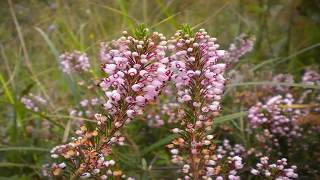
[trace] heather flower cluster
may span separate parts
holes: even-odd
[[[46,106],[48,104],[47,100],[43,97],[39,95],[35,95],[31,93],[30,93],[27,95],[22,97],[20,101],[21,101],[21,102],[26,108],[35,112],[37,112],[39,111],[41,107]]]
[[[320,74],[316,71],[311,69],[307,69],[303,76],[302,77],[301,82],[308,85],[313,85],[320,86]],[[299,103],[303,103],[307,101],[311,101],[320,102],[320,90],[318,89],[319,90],[306,89],[303,93],[299,99]],[[320,108],[317,108],[317,111],[320,112]],[[315,94],[315,97],[311,96]]]
[[[276,163],[270,164],[269,163],[269,158],[265,156],[260,158],[260,162],[256,164],[256,167],[251,169],[251,174],[258,176],[262,178],[278,180],[289,180],[296,179],[298,178],[298,174],[296,172],[297,167],[293,165],[292,166],[288,166],[287,159],[283,158],[279,160],[276,161]]]
[[[222,145],[218,146],[215,151],[214,155],[208,160],[206,170],[207,168],[207,173],[203,178],[223,180],[223,179],[236,180],[240,179],[239,172],[239,171],[243,169],[244,167],[243,157],[245,156],[246,151],[244,146],[240,144],[236,144],[233,146],[231,146],[229,140],[225,139],[224,138]]]
[[[227,51],[227,52],[223,58],[226,63],[229,64],[233,64],[238,62],[240,58],[253,50],[253,48],[255,40],[254,38],[244,34],[243,34],[236,38],[234,43],[230,44],[229,48]]]
[[[70,176],[70,179],[78,179],[79,177],[82,179],[91,178],[102,179],[106,179],[111,176],[116,177],[125,177],[121,170],[115,165],[116,161],[112,159],[112,152],[111,147],[115,144],[124,145],[124,137],[117,133],[113,137],[113,138],[107,141],[107,140],[103,135],[99,134],[99,128],[93,131],[89,131],[85,126],[81,126],[79,130],[75,131],[78,137],[73,137],[71,142],[61,145],[54,147],[51,151],[51,156],[55,162],[50,165],[45,166],[51,170],[45,170],[45,175],[49,176],[66,177]],[[97,113],[96,118],[98,121],[102,119],[107,118]]]
[[[179,109],[179,104],[174,102],[166,102],[168,103],[164,103],[158,108],[160,109],[155,109],[155,112],[151,112],[150,114],[147,114],[146,118],[148,122],[148,125],[152,127],[158,127],[162,126],[166,123],[170,124],[175,123],[176,123],[185,115],[183,111],[178,111]]]
[[[304,74],[302,78],[302,82],[307,83],[305,84],[315,85],[319,85],[320,83],[320,74],[314,70],[310,69],[308,69]]]
[[[207,143],[206,148],[203,149],[201,153],[204,159],[205,169],[200,170],[201,175],[200,179],[218,179],[222,180],[225,179],[236,180],[240,179],[239,175],[239,171],[244,168],[243,156],[245,156],[246,152],[245,148],[241,144],[237,144],[231,147],[229,140],[225,139],[221,145],[217,147],[213,144],[208,142],[214,138],[213,135],[207,135],[203,143]],[[177,138],[179,139],[174,140],[171,144],[167,145],[173,155],[172,163],[183,165],[182,168],[179,172],[183,175],[183,179],[195,179],[195,178],[192,172],[191,166],[187,163],[185,163],[185,159],[179,155],[180,150],[182,153],[188,145],[182,138]]]
[[[254,146],[256,157],[266,153],[271,155],[270,158],[275,155],[285,156],[292,160],[302,156],[307,156],[313,158],[305,161],[301,160],[293,162],[296,164],[302,169],[301,172],[306,173],[318,173],[317,166],[319,159],[315,158],[317,153],[313,153],[317,150],[318,143],[315,139],[320,131],[319,116],[319,91],[316,86],[318,85],[320,76],[315,70],[307,69],[303,75],[299,83],[293,81],[293,76],[289,74],[281,74],[274,76],[272,81],[275,82],[275,86],[265,86],[262,90],[265,94],[259,102],[249,108],[248,113],[248,126],[247,131],[255,140]],[[307,87],[303,89],[291,87],[289,86],[294,83],[306,85]],[[258,173],[255,169],[252,171]],[[308,88],[308,85],[313,87]],[[279,95],[272,95],[275,93]],[[280,177],[280,178],[285,179],[287,178]]]
[[[142,107],[155,100],[160,93],[165,83],[170,79],[171,73],[167,66],[169,60],[165,57],[166,43],[167,45],[166,39],[162,34],[155,32],[149,36],[142,39],[137,39],[124,32],[124,36],[108,45],[102,44],[103,48],[100,54],[104,62],[108,62],[102,66],[103,71],[108,74],[108,77],[104,78],[100,84],[100,86],[105,93],[108,101],[104,104],[105,109],[107,110],[116,117],[120,116],[120,119],[114,119],[113,124],[116,127],[121,127],[126,120],[129,121],[138,114],[142,114]],[[109,46],[110,50],[107,52],[104,51],[109,48],[105,46]],[[146,29],[144,33],[149,33]]]
[[[94,116],[94,111],[103,104],[104,100],[101,96],[100,98],[95,97],[93,98],[88,98],[82,99],[79,103],[79,108],[75,108],[71,110],[70,109],[69,115],[72,117],[86,117],[93,118]]]
[[[93,131],[88,129],[86,126],[81,126],[80,130],[75,131],[78,137],[73,139],[70,143],[58,146],[52,149],[52,158],[61,160],[48,166],[49,170],[46,174],[50,176],[68,176],[64,173],[69,173],[71,179],[84,178],[106,179],[110,176],[126,178],[119,168],[113,168],[116,163],[112,156],[112,147],[115,145],[124,145],[125,138],[121,135],[121,128],[124,124],[129,122],[136,116],[143,113],[143,107],[147,104],[156,100],[165,84],[170,79],[171,71],[167,68],[168,58],[165,57],[166,43],[166,39],[162,34],[155,32],[150,35],[147,28],[140,27],[135,32],[134,37],[123,31],[124,36],[109,44],[103,43],[100,51],[102,65],[102,70],[108,75],[99,84],[106,97],[106,101],[104,107],[108,114],[107,115],[95,114],[96,126]],[[84,108],[90,105],[97,105],[100,99],[84,99],[79,104]]]
[[[293,109],[294,102],[294,98],[291,94],[287,94],[284,96],[278,95],[270,98],[264,103],[259,102],[258,104],[250,108],[248,113],[249,123],[253,130],[263,126],[263,132],[256,135],[258,140],[263,142],[267,141],[271,141],[270,143],[278,148],[280,146],[279,142],[281,138],[285,138],[289,145],[297,138],[302,137],[303,130],[297,123],[299,117],[304,113],[299,109]],[[271,152],[272,147],[268,147]]]
[[[175,84],[178,96],[178,101],[181,105],[180,106],[184,112],[185,116],[180,122],[180,128],[174,128],[172,131],[182,136],[174,140],[168,147],[172,155],[172,162],[183,165],[181,167],[190,167],[184,178],[200,179],[200,177],[209,178],[212,172],[207,167],[207,163],[213,156],[215,146],[213,142],[213,135],[206,135],[207,131],[211,130],[214,117],[218,115],[220,110],[220,104],[221,96],[224,90],[225,83],[225,79],[223,75],[226,65],[218,61],[224,56],[225,50],[219,50],[219,44],[216,43],[216,39],[209,36],[205,30],[201,29],[193,35],[190,28],[186,27],[178,32],[169,41],[168,49],[173,53],[170,57],[170,63],[173,73],[172,80]]]
[[[319,112],[319,105],[317,105],[319,94],[316,90],[310,89],[305,89],[298,98],[294,97],[295,91],[285,86],[278,85],[272,90],[282,95],[273,96],[269,97],[266,102],[259,102],[250,108],[248,112],[249,124],[258,141],[261,143],[268,152],[274,151],[274,147],[280,148],[280,142],[285,142],[289,147],[298,140],[303,140],[307,134],[312,134],[312,132],[319,132],[319,124],[311,122],[310,117],[318,117],[315,115]],[[307,70],[302,77],[302,84],[315,85],[319,83],[320,75],[315,71],[311,70]],[[273,78],[273,82],[290,83],[294,83],[293,76],[288,74],[279,74]],[[311,123],[311,127],[305,125]],[[280,150],[277,154],[283,154]]]
[[[201,29],[196,35],[190,39],[186,33],[184,36],[183,32],[178,31],[174,37],[170,41],[169,49],[175,53],[170,56],[171,66],[173,73],[172,78],[178,92],[178,102],[186,105],[198,113],[194,114],[199,121],[197,122],[199,127],[202,126],[202,122],[207,122],[206,126],[210,126],[211,117],[218,114],[220,110],[220,104],[221,96],[224,90],[225,83],[225,79],[223,75],[226,65],[222,63],[219,63],[220,58],[224,56],[225,50],[219,50],[219,44],[215,43],[216,39],[209,36],[205,30]]]
[[[59,59],[62,70],[66,73],[69,74],[80,72],[85,72],[89,71],[90,66],[89,61],[89,59],[86,54],[79,51],[74,51],[72,52],[67,52],[59,56]]]
[[[294,79],[292,75],[288,74],[279,74],[273,77],[273,82],[282,83],[294,83]],[[278,92],[283,93],[289,92],[290,88],[289,86],[278,85],[274,87],[274,90]]]

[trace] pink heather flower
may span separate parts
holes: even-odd
[[[173,98],[167,98],[169,99],[161,100],[161,104],[159,106],[160,101],[151,108],[147,109],[149,110],[145,112],[145,119],[147,119],[148,125],[151,127],[160,127],[164,125],[165,123],[170,124],[179,122],[180,119],[184,117],[184,112],[179,110],[180,105],[174,101],[177,99]],[[171,91],[169,93],[168,88],[164,92],[163,96],[167,96],[169,97],[174,96]]]
[[[162,127],[165,123],[163,119],[158,115],[153,116],[150,114],[148,114],[146,118],[148,119],[148,126],[151,127],[157,128]]]
[[[130,68],[128,72],[129,75],[131,76],[135,76],[137,74],[137,70],[134,68]]]
[[[319,89],[315,89],[307,88],[302,94],[299,98],[298,102],[303,104],[310,103],[309,101],[312,100],[314,104],[315,103],[319,104],[320,100],[320,91]],[[307,69],[305,73],[303,74],[302,79],[302,83],[310,85],[319,86],[320,86],[320,73],[319,73],[316,71],[311,69]],[[320,112],[320,108],[318,107],[319,108],[315,108],[312,110],[319,113]]]
[[[127,113],[126,111],[128,117],[131,118],[133,118],[135,114],[135,111],[130,109],[128,111],[127,109]]]
[[[145,104],[146,100],[144,96],[137,96],[136,99],[137,104],[143,106]]]
[[[302,82],[307,84],[314,85],[320,85],[320,74],[317,72],[313,70],[309,69],[304,73],[304,74],[302,78]]]
[[[81,106],[70,111],[70,116],[75,117],[80,117],[93,118],[94,114],[93,112],[97,110],[100,106],[101,105],[102,105],[104,101],[103,97],[98,98],[96,97],[94,98],[82,99],[79,104]],[[77,119],[77,121],[73,121],[78,125],[80,125],[84,122],[81,120]]]
[[[104,68],[103,69],[105,73],[109,74],[113,74],[116,69],[117,66],[114,64],[106,64]]]
[[[230,44],[230,46],[227,52],[223,58],[226,63],[231,64],[237,63],[241,57],[252,51],[254,44],[255,40],[256,39],[243,34],[236,38],[234,43]]]
[[[84,72],[88,71],[90,67],[89,60],[89,59],[86,54],[79,51],[74,51],[70,53],[67,52],[59,56],[60,63],[63,71],[64,72],[68,74],[69,74],[77,72]]]
[[[294,79],[292,75],[288,74],[279,74],[275,76],[274,76],[272,81],[274,82],[281,83],[294,83]],[[275,86],[274,88],[276,91],[285,93],[289,91],[289,86],[277,85],[279,86]]]
[[[48,104],[47,100],[43,98],[43,97],[39,95],[35,95],[31,93],[29,93],[29,94],[21,98],[21,102],[26,108],[35,112],[39,112],[41,105],[42,107],[47,105]]]
[[[260,162],[256,164],[256,167],[251,169],[251,174],[253,174],[255,176],[259,176],[262,178],[268,178],[278,180],[289,180],[296,179],[298,178],[298,174],[294,171],[296,171],[297,167],[293,165],[293,166],[288,167],[287,159],[283,158],[279,160],[277,160],[277,162],[273,164],[269,164],[269,158],[265,156],[260,158]]]
[[[133,84],[135,85],[131,85],[133,86],[131,87],[133,91],[137,92],[141,90],[142,85],[138,84]]]

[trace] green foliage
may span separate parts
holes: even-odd
[[[138,25],[135,29],[133,33],[135,38],[141,40],[146,39],[149,35],[149,29],[145,27],[145,25],[143,24],[139,24],[141,25]]]
[[[193,36],[193,32],[191,26],[188,24],[183,24],[181,28],[182,36],[187,37],[192,37]]]

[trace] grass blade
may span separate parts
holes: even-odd
[[[35,165],[25,164],[16,163],[8,162],[0,162],[0,167],[19,167],[23,168],[24,167],[35,169],[39,169],[41,167],[33,166]]]
[[[25,106],[20,103],[13,104],[9,102],[7,102],[1,101],[0,103],[4,103],[8,105],[12,106],[16,109],[23,109],[36,115],[37,115],[42,118],[48,120],[48,121],[62,129],[64,129],[64,126],[55,121],[56,120],[51,119],[51,116],[45,114],[40,112],[36,112],[26,108]],[[20,117],[19,114],[17,114],[17,117],[20,121]],[[54,115],[53,117],[55,117]]]
[[[45,97],[49,100],[49,104],[52,108],[53,106],[51,103],[49,95],[46,93],[45,89],[39,80],[40,79],[37,79],[36,75],[33,70],[32,65],[24,39],[20,24],[19,24],[15,11],[13,7],[13,4],[11,0],[8,0],[9,7],[11,15],[13,19],[16,29],[21,46],[24,56],[24,61],[28,70],[29,71],[31,75],[31,79],[35,82],[36,82],[39,87],[43,93]]]
[[[97,3],[89,2],[90,3],[98,6],[109,10],[113,12],[117,13],[128,18],[128,20],[129,18],[131,22],[133,21],[138,24],[139,22],[138,20],[133,17],[128,15],[128,14],[123,12],[123,11],[117,9],[106,5],[102,5]]]
[[[1,73],[0,75],[0,82],[3,88],[5,96],[6,96],[10,103],[11,104],[13,105],[12,118],[12,124],[10,128],[9,135],[12,142],[16,142],[18,139],[17,140],[18,134],[18,126],[21,126],[21,118],[19,113],[16,107],[16,103],[8,87],[5,82],[4,78],[3,77]]]
[[[50,150],[45,148],[37,147],[18,147],[14,146],[16,147],[0,147],[0,152],[3,151],[38,151],[49,152]]]
[[[320,89],[320,86],[314,85],[305,84],[299,83],[284,83],[268,81],[263,81],[259,82],[250,82],[236,83],[227,85],[228,88],[243,86],[248,86],[263,85],[280,86],[278,85],[282,86],[297,87],[303,88]]]
[[[247,115],[247,112],[245,111],[241,111],[243,112],[234,113],[232,114],[219,117],[214,120],[214,125],[220,124],[231,120],[243,117],[243,116]]]
[[[193,30],[202,26],[203,26],[203,24],[207,23],[209,20],[217,15],[224,9],[229,5],[229,2],[226,2],[225,4],[216,11],[210,16],[201,22],[197,24],[191,28]]]
[[[285,62],[286,61],[290,59],[303,53],[318,47],[320,47],[320,43],[316,43],[318,44],[315,44],[300,50],[298,52],[294,53],[291,55],[287,57],[281,58],[282,57],[268,59],[268,60],[263,61],[259,64],[258,64],[249,70],[252,72],[255,71],[268,64],[274,63],[275,61],[275,64],[274,65]]]
[[[168,4],[164,4],[163,1],[157,0],[156,1],[156,2],[161,11],[161,13],[165,15],[166,17],[167,15],[167,18],[172,16],[172,14],[169,9],[170,6]],[[178,27],[177,21],[173,20],[175,19],[169,18],[169,21],[172,26],[176,28]],[[172,0],[171,2],[173,2]]]
[[[156,27],[163,23],[168,21],[180,14],[182,13],[180,12],[177,13],[172,15],[168,17],[153,25],[150,27],[152,28]]]
[[[71,124],[72,120],[70,120],[72,119],[68,120],[65,130],[63,136],[62,142],[65,143],[67,142],[69,135],[71,127]]]
[[[7,86],[7,85],[1,73],[0,76],[0,82],[3,88],[5,94],[11,104],[15,104],[15,102],[12,95],[11,94],[11,93],[8,87]]]
[[[37,27],[34,28],[40,33],[41,37],[42,36],[49,47],[53,55],[54,55],[57,62],[59,64],[58,60],[59,58],[59,53],[55,46],[54,45],[45,32],[41,29]],[[72,93],[73,97],[74,97],[76,102],[74,103],[78,104],[79,100],[79,98],[77,88],[75,84],[69,76],[64,73],[63,72],[63,76],[66,81],[68,86]]]
[[[57,61],[59,57],[59,53],[58,51],[54,45],[45,32],[41,29],[37,27],[34,28],[39,32],[46,42],[50,49],[53,55],[54,55],[56,59]]]

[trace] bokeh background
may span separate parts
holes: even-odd
[[[72,107],[77,105],[77,100],[84,96],[81,92],[74,96],[60,68],[57,60],[59,54],[76,49],[87,53],[91,58],[90,64],[99,70],[98,51],[100,41],[109,41],[120,36],[123,30],[131,30],[138,24],[144,24],[152,30],[159,31],[170,37],[184,22],[196,29],[204,28],[213,36],[217,38],[223,48],[227,48],[237,35],[245,33],[256,37],[254,49],[246,58],[242,59],[239,65],[244,69],[256,68],[262,75],[251,81],[268,81],[273,74],[282,73],[290,73],[299,78],[306,67],[317,68],[320,64],[320,0],[189,0],[19,0],[0,0],[0,78],[1,82],[0,93],[0,179],[39,179],[41,172],[39,168],[44,163],[48,161],[48,149],[61,142],[65,136],[66,130],[52,128],[49,134],[45,134],[46,126],[42,124],[42,119],[50,117],[53,122],[50,121],[48,126],[54,126],[54,122],[58,121],[66,127],[68,123],[68,112]],[[41,94],[49,101],[45,117],[40,113],[30,113],[19,103],[21,98],[30,92]],[[144,141],[145,148],[166,137],[165,131],[159,130],[158,137],[150,137],[143,139],[143,134],[138,134],[137,141]],[[133,163],[143,164],[152,160],[150,153],[144,161],[138,158],[124,157]],[[140,129],[142,125],[135,124],[127,131],[132,132]],[[169,160],[165,150],[159,152],[159,156],[165,157],[161,161]],[[145,169],[139,169],[139,174],[150,173]],[[71,134],[75,130],[71,126],[68,130]],[[143,129],[147,132],[152,130]]]

